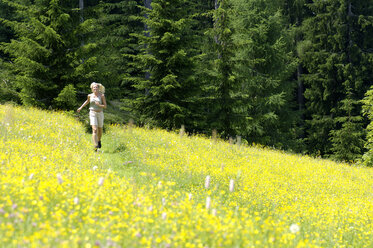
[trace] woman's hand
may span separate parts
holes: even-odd
[[[88,104],[90,100],[90,96],[88,95],[87,99],[82,105],[82,106],[77,109],[78,114],[79,113],[83,107],[87,105]]]

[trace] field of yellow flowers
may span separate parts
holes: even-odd
[[[222,247],[373,247],[373,169],[360,167],[275,151],[254,146],[250,147],[207,138],[130,126],[111,126],[103,136],[103,151],[93,152],[89,135],[74,118],[63,113],[42,111],[31,108],[23,108],[0,104],[0,247],[199,247],[203,248]]]

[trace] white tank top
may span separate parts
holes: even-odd
[[[89,109],[91,110],[98,111],[102,111],[103,109],[103,108],[96,105],[95,102],[99,102],[99,104],[102,104],[102,96],[100,93],[97,97],[94,93],[90,94],[90,105]]]

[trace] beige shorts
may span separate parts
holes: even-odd
[[[102,128],[103,126],[104,120],[104,116],[103,111],[99,112],[94,111],[90,111],[89,113],[90,121],[90,125],[93,126],[97,126]]]

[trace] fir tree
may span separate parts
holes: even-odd
[[[71,1],[64,1],[63,5],[59,0],[51,1],[37,1],[34,3],[27,1],[20,3],[9,1],[3,1],[14,9],[18,16],[17,20],[3,20],[3,23],[14,30],[17,38],[8,43],[3,43],[2,50],[9,55],[12,61],[9,65],[15,77],[15,81],[16,85],[19,90],[19,95],[23,104],[44,107],[51,105],[54,99],[67,84],[72,71],[70,58],[74,56],[73,52],[77,45],[77,40],[75,36],[75,29],[78,19],[78,15],[74,10],[75,4]]]
[[[371,37],[370,33],[372,9],[368,2],[344,0],[335,0],[331,1],[318,1],[308,5],[315,15],[306,20],[303,27],[305,32],[304,52],[301,57],[303,65],[307,68],[307,72],[304,77],[307,88],[305,94],[307,100],[308,128],[307,140],[310,153],[314,154],[329,155],[339,160],[354,161],[363,153],[363,133],[364,121],[360,116],[361,108],[360,101],[372,81],[371,68]]]
[[[224,135],[223,129],[217,119],[214,118],[218,115],[219,107],[217,97],[217,68],[216,63],[219,56],[218,51],[217,35],[216,24],[217,20],[216,17],[218,6],[218,0],[213,0],[205,1],[197,0],[195,6],[195,18],[198,23],[194,29],[197,38],[196,43],[197,45],[195,49],[198,55],[195,60],[196,64],[193,74],[198,81],[198,84],[200,88],[200,93],[194,97],[193,101],[195,106],[193,111],[195,122],[193,126],[195,131],[211,135],[211,130],[219,130],[220,134]]]
[[[0,79],[1,77],[0,84],[0,103],[9,102],[7,101],[20,102],[16,92],[13,78],[8,68],[9,62],[8,64],[9,58],[0,48]],[[9,43],[14,37],[14,33],[10,28],[6,26],[3,20],[16,20],[15,11],[8,5],[0,1],[0,47],[2,42]]]
[[[128,66],[130,62],[128,55],[133,55],[139,53],[138,40],[130,34],[140,32],[143,28],[143,24],[136,18],[140,13],[138,6],[142,1],[136,0],[105,0],[95,7],[95,11],[97,20],[95,22],[96,28],[95,32],[90,35],[90,40],[98,46],[93,53],[96,56],[100,74],[96,80],[101,81],[110,89],[110,99],[119,99],[132,90],[129,82],[125,78],[132,75],[136,75],[136,71],[131,71],[132,67]]]
[[[293,46],[294,48],[294,54],[298,55],[298,52],[302,52],[299,45],[302,41],[303,37],[301,29],[301,25],[303,21],[313,14],[312,13],[309,8],[306,7],[307,0],[284,0],[284,5],[283,10],[284,16],[289,24],[290,29],[293,33],[294,37],[294,42]],[[297,147],[299,152],[304,149],[303,139],[305,138],[304,125],[304,117],[305,105],[304,90],[305,88],[302,76],[304,69],[303,65],[299,61],[296,72],[293,76],[297,83],[297,87],[296,96],[299,113],[300,117],[298,130],[299,136]]]
[[[359,115],[353,115],[354,111],[356,113],[355,108],[359,107],[359,103],[355,100],[350,97],[348,97],[341,101],[340,110],[344,111],[346,115],[339,117],[335,118],[335,121],[342,126],[338,129],[330,131],[330,139],[332,143],[332,149],[331,149],[333,153],[332,157],[340,161],[354,162],[361,158],[362,153],[363,155],[364,137],[364,133],[362,121],[363,117]]]
[[[368,118],[369,122],[366,129],[366,141],[364,145],[364,147],[366,150],[362,158],[363,163],[368,166],[373,166],[373,88],[371,85],[371,88],[366,92],[365,96],[361,102],[363,106],[362,107],[363,114]]]
[[[291,101],[296,84],[292,77],[297,65],[297,61],[292,53],[292,37],[285,19],[279,11],[280,7],[271,1],[262,0],[258,1],[235,0],[235,14],[232,22],[235,30],[234,41],[237,47],[235,58],[234,76],[239,83],[239,88],[236,88],[235,97],[239,102],[235,109],[236,114],[241,116],[241,122],[236,128],[248,141],[283,148],[289,148],[290,144],[296,137],[297,113],[292,110],[294,106]]]
[[[15,13],[11,6],[7,5],[6,3],[0,2],[0,20],[9,20],[16,19],[14,16]],[[8,42],[13,38],[14,34],[10,28],[3,24],[5,23],[1,22],[0,23],[0,42]],[[0,57],[3,58],[4,56],[4,54],[0,53],[1,54]]]
[[[129,56],[133,59],[132,66],[137,70],[144,73],[139,76],[128,77],[126,80],[132,81],[132,85],[137,91],[125,102],[131,109],[135,111],[141,123],[145,123],[165,128],[180,128],[181,125],[192,125],[193,120],[191,120],[193,99],[198,88],[192,74],[194,65],[193,60],[195,53],[193,49],[194,40],[195,36],[192,30],[192,20],[188,1],[182,0],[152,0],[151,9],[144,8],[144,14],[143,21],[147,28],[142,35],[137,36],[142,47],[142,52],[136,55]]]
[[[212,49],[211,63],[208,63],[211,68],[210,76],[210,81],[208,85],[208,92],[210,108],[210,112],[208,116],[208,121],[213,129],[217,130],[220,135],[225,138],[233,137],[237,134],[235,128],[237,121],[237,117],[234,111],[235,106],[237,103],[233,97],[237,89],[237,84],[233,74],[233,63],[232,58],[234,54],[234,46],[232,38],[233,31],[230,25],[231,11],[231,4],[229,0],[220,0],[216,2],[213,17],[213,27],[209,33],[213,38],[210,42]]]

